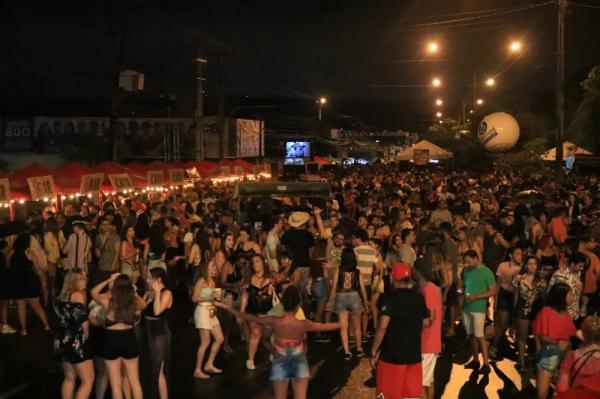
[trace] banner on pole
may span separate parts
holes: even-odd
[[[57,194],[53,178],[53,176],[49,175],[47,176],[43,176],[27,178],[28,184],[30,189],[31,195],[32,200],[46,200],[55,198]]]
[[[3,178],[1,179],[0,180],[0,202],[10,202],[11,198],[10,186],[8,178]]]
[[[243,169],[241,166],[235,166],[234,169],[234,175],[241,176],[244,174],[244,170]]]
[[[80,194],[95,193],[100,192],[102,188],[102,183],[104,179],[104,173],[96,173],[94,174],[88,174],[82,175],[80,187]]]
[[[120,192],[127,190],[133,190],[134,186],[133,182],[129,174],[125,173],[119,174],[112,174],[108,176],[112,186],[115,191]]]
[[[148,171],[147,172],[147,182],[148,186],[153,187],[161,187],[164,183],[164,172],[161,170],[150,170]]]
[[[185,178],[184,173],[184,169],[169,169],[169,178],[170,184],[175,185],[183,184]]]
[[[199,179],[200,177],[200,176],[195,166],[190,169],[186,169],[186,172],[189,178],[194,179]]]

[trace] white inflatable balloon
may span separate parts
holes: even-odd
[[[520,133],[520,128],[515,118],[508,114],[503,112],[496,112],[486,116],[480,123],[478,131],[478,139],[483,145],[485,149],[491,152],[506,152],[512,149],[518,141]]]

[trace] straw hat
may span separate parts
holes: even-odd
[[[298,228],[307,223],[307,222],[309,218],[309,214],[306,212],[292,212],[288,220],[289,225],[293,228]]]

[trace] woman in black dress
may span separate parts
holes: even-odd
[[[30,305],[44,326],[45,332],[50,332],[50,330],[45,312],[40,303],[41,291],[41,286],[43,279],[41,270],[37,264],[32,260],[36,258],[31,252],[30,246],[31,242],[31,235],[24,233],[18,236],[13,245],[13,251],[9,260],[13,278],[13,297],[16,301],[18,309],[18,316],[21,327],[20,335],[25,336],[27,335],[26,305]]]
[[[6,241],[0,241],[0,334],[12,334],[16,332],[16,330],[8,324],[8,310],[9,300],[12,299],[12,282],[11,271],[8,267],[7,257],[6,257],[8,246]]]
[[[241,308],[241,313],[247,313],[259,316],[266,316],[272,307],[272,299],[274,290],[274,286],[270,276],[269,271],[265,264],[264,258],[260,255],[254,255],[251,260],[252,264],[252,274],[247,281],[248,289],[243,293]],[[255,365],[254,360],[262,334],[262,328],[258,323],[250,322],[250,331],[248,343],[248,359],[246,363],[247,370],[255,370]]]
[[[61,357],[64,371],[64,378],[61,388],[62,399],[73,398],[77,379],[81,380],[76,392],[75,398],[88,398],[91,393],[95,377],[91,344],[89,337],[89,328],[86,286],[86,276],[82,270],[77,268],[69,270],[65,278],[63,287],[59,296],[54,302],[53,306],[59,322],[59,326],[54,341],[54,353]]]
[[[172,292],[166,287],[167,275],[163,268],[157,267],[150,270],[148,281],[151,289],[146,293],[145,298],[147,305],[143,312],[144,320],[149,348],[150,368],[150,391],[146,393],[146,397],[164,399],[168,398],[168,377],[171,343],[171,333],[169,328],[168,319],[173,300]]]

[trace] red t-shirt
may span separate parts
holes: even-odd
[[[533,325],[533,331],[535,335],[543,335],[555,340],[568,340],[571,336],[575,336],[576,332],[576,329],[571,317],[568,313],[560,314],[552,308],[546,305],[538,314]]]
[[[429,282],[423,287],[422,291],[426,304],[427,308],[434,319],[432,324],[422,330],[421,341],[421,351],[423,354],[432,353],[441,353],[441,331],[443,315],[442,310],[442,304],[441,289],[434,284]]]

